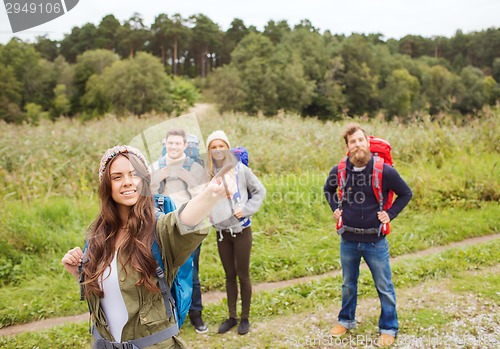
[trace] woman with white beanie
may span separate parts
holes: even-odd
[[[252,289],[249,269],[250,265],[250,257],[252,244],[251,215],[257,212],[266,194],[266,189],[249,167],[245,166],[240,162],[235,168],[237,187],[236,193],[227,200],[219,201],[210,214],[211,221],[217,232],[217,241],[219,254],[226,276],[226,288],[229,318],[220,325],[218,332],[223,334],[238,324],[236,308],[238,296],[238,288],[236,277],[238,277],[241,293],[241,301],[242,305],[240,323],[237,332],[242,335],[248,333],[250,328],[249,317]],[[227,164],[231,162],[230,143],[224,131],[218,130],[208,136],[207,140],[208,166],[209,173],[212,178]]]

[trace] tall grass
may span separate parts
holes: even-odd
[[[100,158],[105,150],[113,145],[127,143],[142,130],[166,120],[164,115],[155,115],[140,119],[133,117],[118,118],[109,115],[102,119],[82,123],[76,120],[62,119],[55,123],[45,122],[37,126],[2,124],[0,130],[0,194],[3,199],[19,199],[25,201],[55,196],[77,197],[94,195],[97,185],[97,171]],[[425,196],[439,189],[462,188],[468,193],[483,192],[495,200],[499,198],[498,169],[497,163],[500,150],[500,109],[481,119],[473,120],[466,126],[445,125],[427,122],[411,125],[403,125],[378,121],[362,121],[368,132],[384,137],[392,143],[396,165],[411,183]],[[297,116],[279,116],[272,118],[259,118],[233,114],[221,115],[213,112],[203,116],[199,121],[204,136],[219,128],[226,131],[233,146],[244,145],[250,150],[251,167],[260,175],[266,174],[277,175],[285,173],[299,174],[310,171],[325,173],[345,154],[345,146],[340,136],[345,122],[324,122],[314,119],[304,119]]]

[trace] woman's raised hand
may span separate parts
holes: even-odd
[[[212,193],[212,197],[217,198],[224,198],[222,197],[228,198],[232,197],[237,191],[237,184],[235,175],[233,169],[215,177],[209,182],[208,188]]]

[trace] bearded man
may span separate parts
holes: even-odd
[[[380,337],[374,342],[382,346],[389,346],[393,344],[398,331],[398,321],[396,309],[396,299],[390,264],[389,246],[385,235],[380,233],[379,227],[381,223],[386,225],[401,212],[411,199],[412,193],[409,187],[394,168],[386,164],[383,165],[382,189],[383,197],[387,199],[390,189],[398,196],[389,210],[385,211],[381,209],[372,188],[372,177],[374,162],[370,149],[369,138],[359,124],[350,124],[345,129],[343,135],[349,154],[346,164],[346,174],[341,204],[339,203],[337,190],[339,186],[338,166],[333,167],[324,186],[324,194],[334,214],[335,221],[342,219],[342,229],[338,231],[340,235],[340,255],[343,279],[342,286],[342,307],[338,316],[338,323],[331,330],[332,336],[339,337],[356,326],[357,287],[361,257],[365,260],[370,270],[379,296],[381,307],[381,313],[379,319],[379,329]]]

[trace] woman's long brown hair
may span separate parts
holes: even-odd
[[[115,249],[115,242],[120,228],[126,224],[127,230],[124,240],[120,248],[120,257],[117,264],[119,269],[125,266],[133,268],[140,274],[140,278],[135,282],[136,286],[144,285],[150,292],[160,292],[155,279],[150,277],[155,274],[156,262],[152,255],[151,248],[154,238],[154,230],[156,221],[153,202],[150,190],[150,184],[151,178],[144,164],[132,153],[121,154],[115,157],[108,163],[98,190],[100,198],[100,213],[89,229],[87,253],[88,260],[84,265],[83,269],[85,296],[94,295],[101,297],[105,295],[99,284],[101,276],[106,277],[103,273],[113,260]],[[135,205],[131,207],[127,222],[122,222],[117,203],[112,199],[110,168],[118,156],[123,156],[130,160],[132,165],[142,180],[138,187],[140,195]]]

